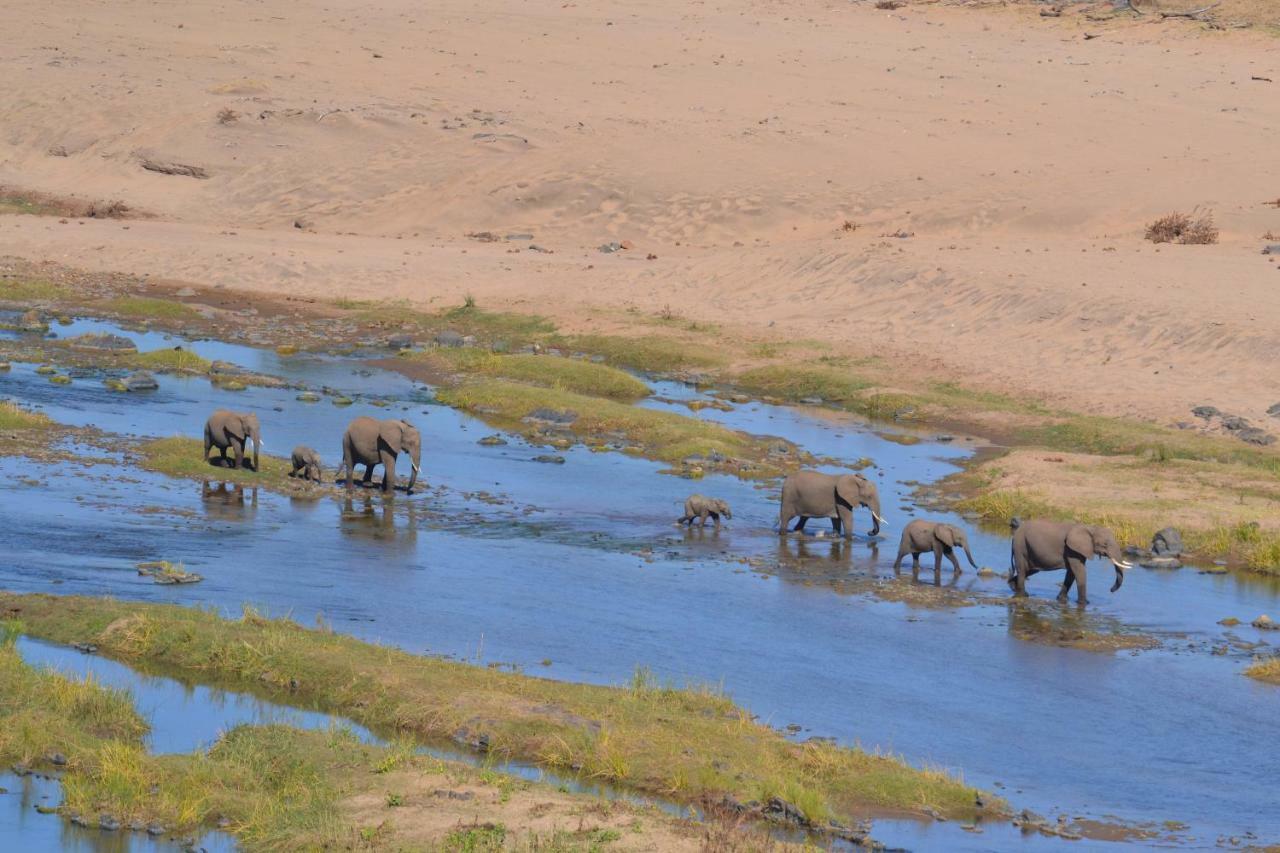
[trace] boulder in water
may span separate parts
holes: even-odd
[[[147,371],[137,371],[125,377],[121,380],[125,391],[134,392],[156,390],[159,386],[157,381],[153,375]]]

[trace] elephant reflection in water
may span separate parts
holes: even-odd
[[[207,516],[217,519],[237,521],[246,519],[255,514],[258,506],[258,487],[246,488],[240,484],[221,481],[215,483],[205,479],[202,483],[201,497]]]
[[[402,529],[398,530],[396,517],[397,503],[379,496],[369,495],[358,501],[349,496],[343,500],[340,525],[344,533],[355,536],[367,537],[376,540],[411,547],[416,544],[418,510],[413,504],[400,506],[403,524]]]

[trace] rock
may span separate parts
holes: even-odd
[[[824,404],[823,398],[814,396],[801,398],[799,401],[801,404],[813,406],[820,406]]]
[[[42,365],[36,368],[35,373],[38,375],[55,375],[57,369],[51,365]]]
[[[315,392],[308,391],[297,394],[296,398],[299,402],[310,403],[317,403],[322,399],[321,395]]]
[[[386,340],[386,345],[389,349],[396,350],[405,350],[414,347],[414,340],[412,336],[406,333],[390,335]]]
[[[213,381],[220,389],[228,391],[243,391],[247,389],[247,385],[243,382],[239,380],[230,378],[224,379],[214,379]]]
[[[110,391],[119,392],[127,392],[128,389],[123,380],[119,378],[108,378],[104,380],[104,384]]]
[[[65,375],[55,375],[50,377],[50,382],[59,385],[66,385],[71,384],[72,381],[70,377]]]
[[[1150,569],[1175,569],[1180,568],[1182,564],[1178,558],[1174,557],[1152,557],[1139,562],[1142,567]]]
[[[1191,409],[1191,413],[1196,417],[1207,421],[1216,416],[1221,414],[1219,410],[1215,407],[1206,405],[1200,405]]]
[[[131,339],[111,333],[95,334],[91,333],[79,336],[68,341],[68,345],[73,349],[104,352],[137,352],[137,347]]]
[[[622,243],[615,241],[599,245],[598,250],[602,253],[615,253],[623,249]]]
[[[1270,406],[1266,411],[1267,415],[1274,417],[1280,418],[1280,401]]]
[[[529,241],[534,239],[534,235],[530,233],[512,233],[504,236],[507,241]]]
[[[72,824],[81,827],[88,827],[89,825],[88,821],[82,816],[78,814],[73,814],[69,819]]]
[[[434,340],[437,346],[454,348],[464,346],[464,336],[458,332],[453,330],[443,330],[435,335]]]
[[[290,356],[295,354],[299,351],[297,345],[287,344],[283,344],[275,347],[276,353],[281,356]]]
[[[1250,624],[1255,628],[1263,630],[1280,630],[1280,622],[1273,621],[1267,614],[1262,614]]]
[[[238,365],[233,363],[221,360],[216,360],[211,363],[209,370],[210,374],[216,376],[242,376],[246,371]]]
[[[155,390],[159,388],[158,382],[150,372],[146,371],[137,371],[128,375],[121,380],[125,391],[131,392],[135,392]]]
[[[227,816],[220,816],[216,823],[216,828],[224,830],[228,828],[232,825],[232,821]]]
[[[1250,426],[1239,430],[1235,432],[1235,436],[1242,441],[1259,446],[1268,446],[1276,442],[1276,437],[1259,428]]]
[[[1230,431],[1236,431],[1251,428],[1248,420],[1240,416],[1223,414],[1221,417],[1221,423],[1224,428]]]
[[[146,830],[147,834],[151,836],[156,837],[164,834],[165,830],[164,826],[156,822],[153,822],[147,825]]]
[[[58,810],[56,806],[51,806],[39,804],[35,804],[35,809],[37,813],[47,815],[52,814],[56,814]]]
[[[55,766],[67,766],[68,761],[65,755],[59,752],[52,752],[47,757],[48,761]]]
[[[127,828],[131,831],[136,832],[144,832],[147,826],[140,820],[134,819],[127,824]]]
[[[510,349],[510,343],[504,340],[495,340],[490,345],[490,350],[495,353],[507,353]]]
[[[120,821],[108,814],[102,814],[99,819],[99,828],[104,831],[118,831],[121,827]]]
[[[331,402],[333,406],[340,407],[346,407],[351,405],[355,402],[353,399],[342,395],[332,397]]]
[[[73,644],[73,647],[79,651],[86,654],[93,654],[98,651],[98,647],[94,643],[81,642]]]
[[[934,437],[934,441],[941,443],[949,443],[954,441],[955,436],[948,434],[941,434]]]
[[[501,435],[494,435],[486,436],[478,440],[478,444],[482,446],[504,446],[509,443]]]
[[[1229,617],[1219,620],[1217,624],[1227,627],[1233,627],[1240,624],[1240,619],[1233,617]]]
[[[984,566],[977,570],[977,576],[985,578],[1003,578],[1004,574],[989,567]]]
[[[578,419],[578,414],[571,410],[559,411],[543,407],[534,410],[522,419],[527,422],[531,421],[565,425],[571,424]]]
[[[182,298],[188,298],[196,296],[196,291],[190,287],[184,287],[175,292],[175,296]]]
[[[1280,255],[1280,244],[1268,244],[1262,249],[1262,254],[1267,255]]]
[[[0,372],[7,372],[11,370],[11,366],[10,362],[6,361],[0,361]]]
[[[22,314],[17,325],[17,330],[23,332],[40,333],[44,333],[49,330],[49,326],[41,312],[35,309],[31,309]]]
[[[541,463],[552,464],[565,464],[566,460],[565,457],[555,454],[544,454],[533,457],[532,461]]]
[[[811,823],[801,810],[792,804],[778,797],[773,797],[764,805],[762,812],[765,817],[775,821],[792,824],[799,826],[807,826]]]
[[[1224,566],[1213,565],[1208,567],[1202,568],[1199,572],[1199,574],[1206,575],[1220,575],[1229,574],[1228,569]]]
[[[1180,532],[1175,528],[1167,527],[1160,530],[1153,536],[1151,550],[1155,555],[1160,556],[1178,557],[1182,555],[1184,548],[1183,542]]]

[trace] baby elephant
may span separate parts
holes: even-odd
[[[701,526],[705,526],[708,517],[714,519],[716,526],[719,527],[721,515],[729,519],[733,517],[728,505],[725,501],[700,494],[694,494],[687,498],[684,505],[684,514],[676,523],[692,526],[694,518],[701,518]]]
[[[905,555],[911,554],[913,562],[913,576],[918,576],[920,554],[932,551],[935,557],[934,573],[936,577],[940,576],[942,559],[944,554],[954,566],[954,574],[959,575],[962,571],[953,549],[957,547],[963,548],[970,565],[976,569],[977,565],[969,549],[966,534],[959,528],[946,523],[921,520],[913,520],[907,525],[902,533],[899,550],[894,566],[895,571],[899,570]]]
[[[307,446],[299,445],[292,450],[292,463],[293,469],[288,476],[297,477],[300,471],[303,479],[309,481],[322,482],[320,458],[315,450]]]

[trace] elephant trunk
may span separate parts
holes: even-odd
[[[416,483],[420,469],[420,448],[416,448],[410,455],[411,465],[411,473],[409,482],[407,486],[407,491],[411,493]]]
[[[260,470],[259,465],[259,453],[261,446],[260,430],[256,427],[251,430],[251,435],[254,447],[253,452],[253,470],[256,472]]]
[[[872,513],[873,519],[873,527],[869,535],[874,536],[879,534],[883,519],[880,513],[881,508],[879,496],[876,493],[866,505]]]
[[[1133,564],[1126,561],[1120,556],[1117,550],[1113,549],[1107,555],[1113,564],[1115,569],[1115,580],[1110,592],[1114,592],[1121,588],[1124,581],[1124,571],[1131,568]]]
[[[964,552],[972,568],[977,569],[978,565],[975,561],[966,541],[963,546]]]

